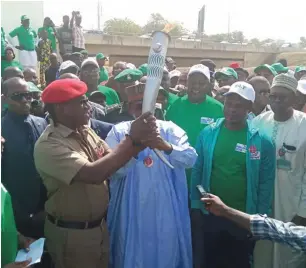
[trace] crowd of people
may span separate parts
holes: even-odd
[[[35,267],[76,268],[93,267],[130,268],[245,268],[249,267],[306,268],[306,66],[296,66],[294,71],[289,69],[284,58],[276,63],[257,66],[252,74],[235,62],[218,70],[211,59],[204,59],[184,71],[179,71],[174,60],[167,56],[154,113],[142,113],[142,104],[149,67],[146,62],[137,67],[132,63],[121,61],[114,63],[110,73],[104,66],[108,58],[99,52],[94,59],[89,58],[81,25],[82,18],[79,12],[73,12],[71,20],[68,15],[63,17],[63,26],[56,30],[51,18],[45,18],[43,25],[36,33],[30,26],[30,19],[25,15],[21,17],[21,25],[10,32],[8,36],[18,38],[19,61],[15,60],[13,40],[7,40],[3,28],[1,38],[2,115],[1,122],[1,163],[2,239],[1,268],[27,267],[31,261],[15,262],[17,248],[26,248],[38,238],[46,237],[45,252],[42,259]],[[152,150],[159,149],[174,168],[168,167]]]

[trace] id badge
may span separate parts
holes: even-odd
[[[291,162],[282,158],[278,159],[277,160],[277,168],[279,169],[288,171],[291,170]]]
[[[214,119],[212,118],[205,117],[201,117],[201,121],[200,119],[201,124],[208,124],[206,125],[214,123]]]

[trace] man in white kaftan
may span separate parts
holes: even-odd
[[[280,74],[274,78],[269,99],[272,110],[258,116],[252,122],[254,127],[259,129],[261,133],[270,137],[275,145],[276,151],[277,166],[275,182],[275,196],[273,206],[273,218],[286,222],[291,221],[299,225],[306,225],[306,114],[292,108],[298,83],[293,77],[286,74]],[[274,244],[269,256],[263,256],[269,254],[269,242],[265,242],[265,254],[262,250],[260,265],[255,259],[255,267],[266,268],[306,268],[306,254],[294,251],[288,247],[278,244]]]

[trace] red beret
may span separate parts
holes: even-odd
[[[235,62],[234,62],[230,64],[229,67],[235,69],[241,68],[239,63]]]
[[[73,99],[84,95],[87,91],[87,85],[83,82],[79,80],[75,79],[58,79],[60,80],[56,80],[47,86],[42,93],[42,101],[45,103],[61,103],[69,101]]]

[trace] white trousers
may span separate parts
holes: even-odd
[[[19,59],[20,63],[23,67],[24,68],[32,68],[36,70],[37,68],[37,56],[36,51],[33,51],[19,50]]]

